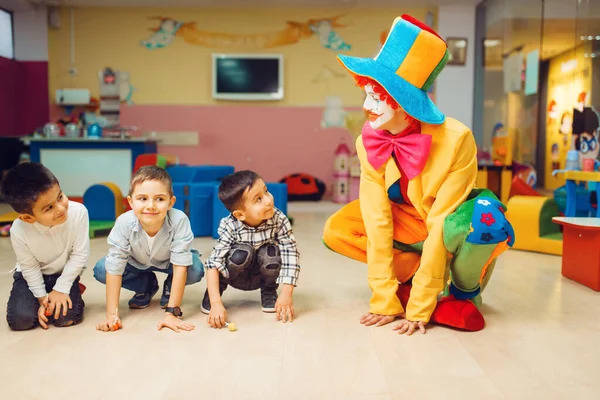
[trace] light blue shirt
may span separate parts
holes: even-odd
[[[191,249],[191,245],[194,238],[188,217],[182,211],[171,208],[168,212],[162,227],[156,235],[152,249],[149,249],[148,242],[140,222],[131,210],[118,217],[115,224],[108,237],[109,251],[105,261],[105,267],[107,272],[113,275],[122,275],[128,263],[136,268],[142,270],[152,267],[160,269],[168,269],[170,264],[182,266],[189,266],[193,264]]]

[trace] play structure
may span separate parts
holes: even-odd
[[[119,188],[114,184],[110,182],[104,182],[90,186],[83,195],[83,203],[88,210],[89,218],[89,226],[90,238],[94,238],[98,235],[107,235],[114,225],[116,220],[124,211],[123,197]]]
[[[508,210],[506,214],[513,227],[515,234],[515,242],[512,249],[525,250],[549,254],[562,255],[562,234],[559,226],[553,223],[552,219],[561,214],[555,201],[551,198],[538,195],[532,196],[517,195],[510,198],[507,207]]]
[[[222,178],[234,172],[234,166],[211,166],[207,165],[195,166],[188,166],[178,165],[166,168],[173,181],[173,189],[176,200],[174,208],[184,211],[190,220],[192,231],[195,237],[210,236],[218,239],[218,228],[221,219],[227,216],[229,212],[224,206],[218,197],[218,188]],[[273,194],[275,206],[287,215],[288,189],[285,183],[272,183],[266,182],[267,188]]]

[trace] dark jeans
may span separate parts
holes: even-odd
[[[281,268],[281,259],[279,247],[275,244],[266,244],[256,250],[252,246],[245,244],[236,244],[232,246],[226,260],[226,267],[229,272],[229,279],[221,277],[221,281],[223,286],[227,284],[237,289],[248,291],[255,290],[260,288],[277,289],[278,285],[276,281],[279,275]]]
[[[151,289],[151,282],[155,281],[156,277],[152,278],[155,272],[166,273],[169,280],[173,273],[173,264],[169,265],[168,269],[161,269],[154,267],[142,270],[135,267],[128,263],[122,277],[122,287],[137,293],[144,293]],[[204,275],[204,268],[202,263],[196,250],[192,250],[193,264],[187,267],[187,273],[186,286],[200,282]],[[106,284],[105,256],[96,263],[94,270],[94,277],[101,283]]]
[[[39,325],[38,318],[38,310],[40,306],[38,301],[29,288],[21,272],[15,272],[13,285],[8,302],[7,311],[7,320],[10,330],[19,331],[32,329]],[[83,320],[84,308],[85,305],[81,295],[79,284],[79,277],[77,277],[72,286],[69,295],[72,302],[72,308],[68,310],[67,315],[63,317],[61,309],[61,316],[57,319],[52,316],[48,317],[48,324],[53,324],[58,327],[70,326],[78,323]],[[60,274],[43,275],[46,291],[50,294]]]

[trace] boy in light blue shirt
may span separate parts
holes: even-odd
[[[194,325],[181,320],[182,312],[180,307],[185,286],[199,282],[205,273],[197,251],[190,248],[194,238],[188,217],[182,211],[172,208],[175,202],[172,190],[172,180],[165,170],[155,166],[146,166],[138,170],[131,180],[128,200],[132,210],[120,215],[108,237],[109,251],[107,256],[98,261],[94,269],[94,278],[107,285],[107,297],[106,320],[95,327],[99,330],[106,331],[118,330],[122,325],[117,309],[121,287],[134,291],[135,295],[129,301],[129,308],[138,309],[149,307],[152,297],[158,292],[158,282],[154,271],[167,273],[160,304],[165,310],[163,321],[158,324],[158,328],[167,327],[176,331],[194,329]]]

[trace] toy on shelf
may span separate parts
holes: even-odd
[[[81,136],[81,130],[80,125],[74,122],[70,122],[72,123],[68,123],[65,127],[65,136],[71,138],[76,138]]]
[[[44,136],[49,138],[61,136],[63,131],[60,125],[54,122],[49,122],[44,125],[43,132]]]
[[[83,203],[88,211],[90,221],[89,226],[90,237],[93,238],[101,234],[108,234],[114,225],[116,220],[124,211],[123,197],[120,190],[117,185],[109,182],[102,183],[93,185],[86,190],[83,197]]]
[[[103,129],[100,125],[96,124],[92,124],[87,126],[87,136],[88,138],[97,139],[102,137],[102,133]]]

